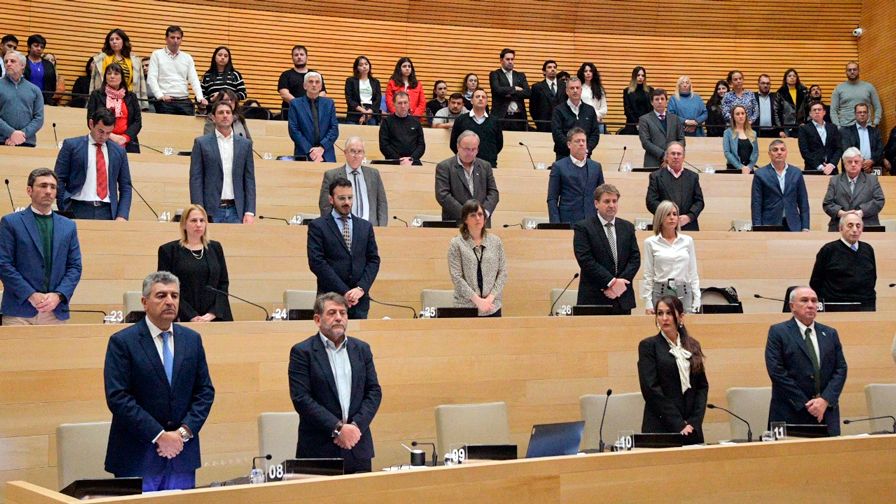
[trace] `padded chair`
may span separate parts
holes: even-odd
[[[635,231],[648,231],[652,230],[653,221],[653,217],[647,218],[638,217],[634,219]]]
[[[444,454],[468,444],[510,444],[511,440],[506,402],[484,403],[440,405],[435,408],[435,415],[438,452]]]
[[[640,432],[645,404],[642,394],[638,392],[610,395],[603,428],[604,440],[607,446],[612,446],[621,431],[627,431]],[[601,418],[607,397],[605,394],[585,394],[579,398],[582,418],[585,422],[585,429],[583,438],[582,449],[597,449],[599,445],[599,431]]]
[[[539,224],[545,223],[549,223],[550,221],[548,217],[540,216],[524,216],[521,221],[521,225],[522,229],[534,229]]]
[[[881,221],[880,219],[880,224],[885,227],[886,232],[892,232],[896,231],[896,219],[882,219]]]
[[[411,221],[411,227],[420,227],[420,223],[427,221],[434,221],[441,222],[442,218],[440,214],[416,214]]]
[[[296,309],[312,309],[316,300],[317,295],[316,291],[286,289],[283,294],[283,304],[287,310]]]
[[[868,414],[870,417],[891,415],[896,417],[896,384],[869,384],[864,387]],[[888,431],[892,432],[894,426],[891,420],[885,419],[872,421],[869,430],[874,431]]]
[[[753,439],[757,440],[768,427],[768,419],[771,394],[771,387],[733,387],[726,390],[726,398],[729,409],[748,421],[753,431]],[[747,429],[743,422],[729,415],[729,423],[732,439],[747,439]]]
[[[752,230],[752,221],[748,219],[733,219],[731,222],[731,230],[739,232],[747,232]]]
[[[258,417],[258,442],[260,455],[271,454],[273,458],[269,461],[263,461],[266,470],[268,465],[280,464],[284,460],[295,458],[298,438],[298,428],[300,420],[298,413],[294,412],[263,412]]]
[[[123,295],[123,311],[125,315],[132,312],[143,312],[144,308],[141,301],[142,293],[138,291],[126,291]]]
[[[99,422],[73,423],[59,425],[56,430],[58,481],[58,488],[62,489],[74,481],[82,479],[97,478],[110,478],[115,477],[103,469],[111,424],[111,420]]]
[[[550,293],[551,305],[554,306],[555,313],[560,307],[567,306],[571,307],[577,304],[578,290],[576,289],[568,289],[561,297],[562,288],[553,288]]]
[[[423,309],[430,308],[454,307],[454,290],[424,289],[421,292],[421,305]]]

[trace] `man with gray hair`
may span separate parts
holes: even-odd
[[[875,287],[877,278],[875,254],[872,245],[860,241],[864,226],[858,214],[851,212],[844,214],[839,220],[840,239],[824,244],[817,254],[811,277],[810,284],[824,303],[861,303],[859,309],[872,311],[876,309],[876,296]]]
[[[26,80],[23,76],[26,64],[26,56],[14,50],[9,50],[5,53],[3,61],[6,74],[0,81],[0,141],[9,146],[21,146],[36,147],[36,134],[43,125],[44,115],[44,100],[41,90]]]
[[[567,133],[574,128],[581,128],[586,136],[586,155],[588,159],[599,142],[600,137],[599,124],[595,109],[590,105],[581,101],[582,83],[577,77],[571,77],[566,83],[566,92],[567,100],[556,105],[552,113],[551,128],[556,160],[559,161],[570,156],[570,149],[567,144],[568,140]],[[587,191],[588,200],[590,201],[591,191]]]
[[[199,433],[209,414],[215,395],[200,334],[175,322],[179,306],[179,279],[168,271],[150,273],[143,281],[142,302],[146,315],[144,319],[112,335],[107,346],[104,369],[106,402],[112,414],[112,421],[106,453],[105,469],[117,477],[143,477],[143,492],[194,488],[195,484],[195,470],[201,466]]]
[[[684,144],[677,141],[671,141],[665,149],[665,168],[660,168],[649,175],[649,182],[646,197],[646,205],[651,214],[655,213],[657,208],[662,201],[669,200],[676,204],[679,209],[679,222],[683,231],[699,231],[698,217],[704,208],[704,200],[698,174],[692,171],[684,169],[685,155]]]
[[[435,196],[442,209],[442,221],[458,221],[461,216],[461,211],[465,202],[471,199],[476,199],[481,203],[487,215],[486,225],[491,226],[491,217],[499,201],[499,194],[495,181],[491,164],[477,157],[480,141],[479,137],[474,131],[466,130],[459,135],[457,142],[457,155],[438,163],[435,172]]]
[[[388,206],[386,194],[380,174],[378,169],[361,164],[365,158],[365,147],[362,139],[356,135],[347,139],[344,147],[345,165],[326,171],[323,177],[319,199],[319,206],[322,216],[326,216],[331,212],[333,207],[329,200],[329,185],[338,178],[343,177],[352,182],[353,200],[351,212],[353,216],[369,221],[374,226],[388,226]]]
[[[314,162],[336,162],[334,145],[338,137],[338,123],[336,117],[334,101],[330,98],[321,95],[322,85],[322,78],[320,74],[312,71],[305,74],[304,79],[305,95],[294,99],[290,103],[288,115],[288,131],[295,145],[294,154],[296,158],[303,159]]]
[[[830,178],[828,187],[822,205],[826,214],[831,217],[828,228],[831,232],[836,231],[843,216],[851,213],[857,215],[862,222],[863,226],[880,225],[879,215],[885,203],[885,198],[877,176],[863,171],[863,164],[864,158],[857,147],[849,147],[842,155],[844,172]]]

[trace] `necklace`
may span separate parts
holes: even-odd
[[[204,256],[204,254],[205,248],[203,247],[198,251],[198,255],[197,252],[191,249],[188,249],[193,257],[197,260],[202,260]]]

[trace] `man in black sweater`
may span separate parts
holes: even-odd
[[[395,113],[390,116],[383,117],[379,130],[379,148],[386,159],[402,166],[418,165],[422,164],[420,160],[425,152],[425,141],[422,127],[418,119],[409,115],[410,106],[408,94],[402,90],[394,94]]]
[[[817,254],[810,281],[810,285],[822,302],[861,302],[864,308],[874,310],[876,305],[876,263],[874,251],[870,244],[859,241],[863,228],[862,218],[854,211],[850,211],[840,218],[839,228],[842,238],[824,245]]]
[[[478,158],[489,162],[493,168],[497,168],[497,158],[503,147],[503,132],[500,124],[493,116],[489,116],[485,110],[488,98],[486,92],[482,89],[478,89],[473,92],[472,100],[473,110],[468,114],[463,114],[455,119],[450,138],[450,148],[456,155],[458,151],[457,146],[458,137],[465,131],[470,130],[477,134],[480,140]]]

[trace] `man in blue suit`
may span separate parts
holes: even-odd
[[[583,128],[573,127],[565,136],[570,155],[554,162],[549,179],[547,200],[550,223],[575,223],[595,214],[593,194],[596,188],[604,183],[601,164],[588,158],[587,136]]]
[[[322,78],[318,72],[308,72],[304,78],[305,96],[293,99],[290,103],[288,114],[288,131],[295,145],[294,156],[316,162],[336,162],[334,144],[338,137],[338,126],[333,99],[320,95],[322,86]]]
[[[27,192],[32,201],[30,208],[4,216],[0,222],[0,279],[4,287],[0,310],[3,314],[3,325],[32,325],[61,323],[69,318],[69,303],[80,278],[82,269],[80,248],[75,225],[72,221],[53,212],[52,207],[57,195],[57,178],[54,172],[46,168],[37,168],[29,174]]]
[[[199,433],[209,414],[215,396],[200,335],[191,329],[173,323],[177,316],[179,303],[179,279],[169,272],[155,272],[144,278],[142,290],[145,319],[111,336],[108,343],[104,369],[106,401],[113,416],[105,460],[105,469],[118,477],[143,477],[143,492],[195,488],[195,470],[201,466]]]
[[[128,161],[125,149],[116,143],[108,141],[114,127],[115,119],[114,115],[109,109],[99,108],[92,114],[88,124],[90,131],[88,135],[64,140],[56,161],[55,171],[58,178],[57,209],[70,212],[78,219],[115,220],[127,220],[129,216],[132,189]]]
[[[300,418],[296,456],[300,458],[343,458],[344,473],[370,472],[374,449],[370,425],[380,405],[382,395],[369,344],[355,338],[349,338],[345,333],[348,320],[348,302],[334,291],[319,296],[314,305],[314,320],[320,331],[291,349],[288,373],[291,399]]]
[[[810,287],[797,287],[790,292],[789,302],[793,316],[791,320],[770,326],[765,353],[766,366],[772,383],[772,391],[769,414],[769,423],[781,421],[791,424],[826,424],[829,435],[835,436],[840,434],[839,398],[847,378],[847,366],[836,329],[815,322],[818,304],[817,294]]]
[[[372,225],[368,221],[352,216],[353,195],[351,182],[340,176],[329,185],[329,200],[332,210],[329,214],[313,220],[308,226],[307,253],[310,268],[317,278],[317,293],[335,292],[344,296],[349,308],[348,314],[351,319],[366,319],[369,309],[370,298],[369,292],[379,270],[380,259]]]
[[[233,106],[230,102],[218,101],[213,105],[210,113],[215,126],[215,131],[195,139],[191,154],[189,181],[191,203],[202,205],[215,223],[253,223],[256,209],[256,189],[254,173],[254,161],[251,140],[233,133]]]
[[[780,138],[772,141],[769,148],[770,164],[755,171],[752,183],[751,206],[752,225],[783,225],[791,231],[809,231],[810,215],[807,191],[802,172],[796,167],[786,162],[787,152],[786,144]]]

